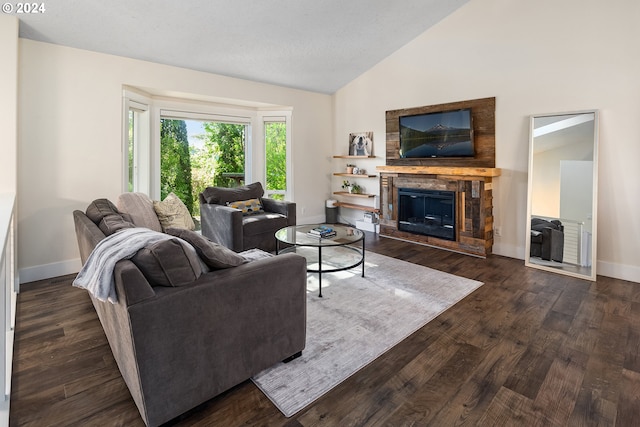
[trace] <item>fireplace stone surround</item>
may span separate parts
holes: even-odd
[[[380,173],[380,194],[381,200],[380,235],[391,237],[483,257],[491,254],[493,244],[492,179],[500,175],[500,170],[495,168],[433,167],[423,166],[413,167],[391,166],[377,166]],[[420,190],[447,191],[454,194],[456,208],[455,213],[454,235],[452,240],[402,230],[399,226],[399,188],[410,188]]]

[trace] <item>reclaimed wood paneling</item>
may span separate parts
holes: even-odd
[[[446,166],[495,168],[495,97],[486,98],[412,108],[386,111],[386,164],[390,166]],[[399,153],[400,149],[399,132],[399,117],[404,116],[460,109],[471,108],[473,125],[475,157],[471,158],[446,158],[424,159],[401,159]]]

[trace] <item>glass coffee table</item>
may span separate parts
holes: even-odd
[[[307,260],[307,272],[319,272],[319,297],[322,297],[322,273],[333,272],[347,270],[362,265],[362,277],[364,277],[365,239],[362,231],[349,226],[337,224],[310,224],[285,227],[275,232],[276,242],[276,254],[293,252],[304,256]],[[335,235],[331,237],[322,237],[310,234],[311,230],[320,228],[325,227],[335,230]]]

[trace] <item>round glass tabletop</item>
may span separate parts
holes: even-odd
[[[291,245],[320,247],[318,246],[342,246],[357,242],[363,239],[364,235],[362,231],[352,227],[338,224],[311,224],[307,225],[299,225],[286,227],[279,230],[274,234],[278,241]],[[314,234],[314,230],[319,233],[323,231],[329,231],[330,235],[323,237],[318,234]]]

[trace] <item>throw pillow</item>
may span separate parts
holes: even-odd
[[[166,233],[184,240],[195,248],[197,254],[208,266],[214,269],[219,269],[235,267],[245,262],[244,258],[230,249],[224,246],[211,241],[198,233],[190,230],[175,228],[167,228]]]
[[[170,193],[162,202],[154,201],[153,203],[154,209],[164,232],[168,227],[183,228],[191,230],[195,230],[195,224],[187,208],[180,198],[177,197],[174,193]]]
[[[177,287],[189,284],[196,280],[202,273],[198,259],[195,251],[191,252],[185,247],[188,246],[175,239],[162,240],[140,250],[130,259],[142,272],[152,286],[158,286]]]
[[[230,202],[227,203],[227,206],[237,209],[241,210],[243,215],[250,215],[264,213],[264,210],[262,204],[259,199],[249,199],[245,200]]]
[[[104,199],[96,199],[87,207],[86,212],[87,217],[92,220],[95,224],[99,224],[102,219],[103,218],[108,215],[115,214],[119,214],[119,211],[113,203],[107,199],[103,198]]]
[[[117,214],[111,214],[104,216],[98,225],[101,231],[107,236],[112,234],[122,229],[127,228],[135,228],[135,225],[130,222],[126,221],[121,215]]]
[[[115,203],[120,212],[128,214],[130,218],[130,221],[138,227],[144,227],[158,232],[162,232],[162,227],[159,221],[156,213],[154,209],[153,202],[148,195],[140,192],[127,192],[120,195]]]

